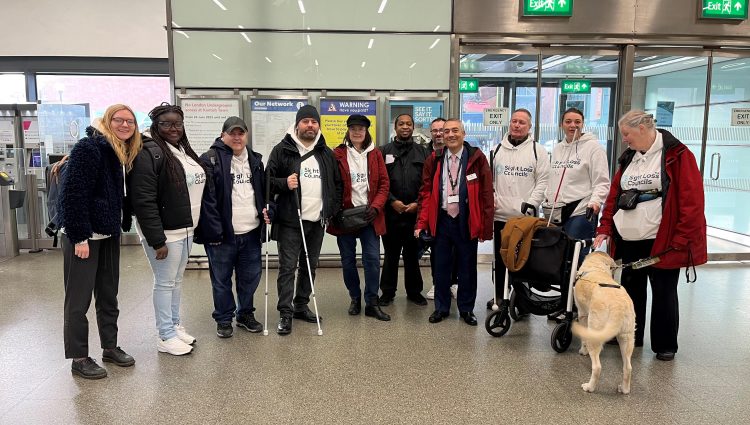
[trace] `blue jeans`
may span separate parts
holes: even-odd
[[[372,225],[368,225],[356,233],[337,236],[337,241],[340,251],[344,282],[351,298],[361,299],[360,279],[356,263],[356,240],[359,239],[362,247],[362,261],[365,274],[365,301],[368,306],[374,304],[377,300],[380,272],[380,239]]]
[[[253,303],[253,298],[261,277],[261,243],[259,227],[245,234],[235,235],[234,242],[215,245],[206,244],[205,248],[208,258],[214,305],[212,316],[217,323],[226,323],[231,324],[236,311],[238,317],[252,314],[255,310]],[[235,299],[232,289],[232,274],[235,273],[238,306],[235,303]]]
[[[595,236],[595,232],[596,228],[594,223],[586,219],[585,215],[577,215],[569,218],[563,226],[564,232],[571,238],[580,240],[585,239],[593,239]],[[579,265],[582,263],[583,259],[590,251],[590,247],[586,247],[581,250],[579,261]]]
[[[167,243],[168,257],[162,260],[155,260],[155,250],[143,240],[142,244],[154,276],[153,300],[155,313],[156,325],[161,339],[166,340],[176,336],[175,326],[180,324],[179,310],[183,277],[192,244],[192,238],[188,237],[179,241]]]

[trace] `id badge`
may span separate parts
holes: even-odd
[[[449,195],[447,198],[447,203],[458,203],[459,201],[459,195]]]

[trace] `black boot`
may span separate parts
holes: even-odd
[[[371,303],[365,307],[365,316],[374,317],[379,320],[384,321],[390,321],[391,317],[380,309],[380,307],[377,298],[373,299]]]
[[[348,314],[351,315],[359,315],[361,311],[361,299],[359,298],[353,298],[352,297],[350,306],[348,310]]]

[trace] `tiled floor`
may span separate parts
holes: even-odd
[[[604,350],[602,382],[596,394],[585,394],[580,387],[590,374],[590,359],[579,356],[574,348],[558,355],[549,347],[552,324],[539,316],[514,324],[506,336],[494,339],[480,326],[472,329],[455,316],[433,326],[426,321],[433,308],[409,305],[400,290],[395,305],[384,308],[395,319],[389,323],[347,315],[348,300],[339,269],[322,269],[318,276],[318,301],[323,319],[324,336],[316,336],[316,325],[295,321],[293,334],[284,338],[275,334],[275,270],[270,273],[269,321],[270,335],[266,337],[236,329],[234,338],[221,340],[215,336],[208,271],[188,271],[183,298],[183,322],[198,340],[194,354],[179,358],[157,353],[151,294],[151,273],[139,247],[123,248],[119,344],[137,359],[135,367],[122,369],[106,364],[110,376],[97,382],[71,377],[70,362],[62,357],[62,264],[60,252],[26,253],[0,265],[0,424],[305,423],[594,423],[741,424],[750,416],[750,268],[738,263],[700,266],[697,284],[680,284],[681,313],[680,350],[674,363],[656,361],[647,346],[633,355],[634,381],[631,396],[615,393],[622,370],[616,346]],[[480,291],[475,311],[481,322],[485,319],[484,301],[490,297],[489,265],[480,265]],[[92,357],[101,358],[95,324],[90,313]],[[256,298],[259,320],[263,318],[263,280]],[[429,282],[429,268],[422,269]]]

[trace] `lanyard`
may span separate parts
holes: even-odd
[[[459,160],[459,166],[455,182],[452,175],[452,174],[450,170],[451,168],[450,164],[448,164],[448,173],[449,181],[451,189],[451,195],[455,195],[456,194],[456,190],[455,190],[458,183],[458,177],[460,176],[460,172],[462,167],[462,162],[461,164],[460,159],[456,158]],[[454,157],[452,154],[449,158],[449,160]]]

